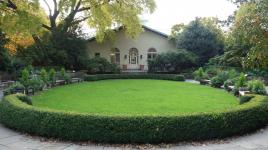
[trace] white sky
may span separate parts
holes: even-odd
[[[165,33],[170,34],[170,30],[173,25],[181,23],[185,23],[186,24],[193,20],[197,17],[217,17],[222,20],[227,18],[230,15],[236,10],[236,6],[227,0],[155,0],[155,1],[157,5],[156,11],[152,14],[147,14],[143,15],[142,20],[147,20],[144,24],[150,27]],[[43,2],[42,1],[44,0],[41,0],[41,5],[46,9],[47,9]]]
[[[229,15],[233,14],[233,12],[237,9],[236,6],[227,0],[155,0],[157,5],[157,9],[154,13],[149,15],[145,15],[144,19],[148,20],[149,21],[145,24],[148,25],[148,26],[163,32],[169,34],[170,32],[171,27],[175,24],[184,23],[186,24],[193,20],[197,17],[217,17],[222,20],[227,19]]]

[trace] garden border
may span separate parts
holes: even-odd
[[[151,116],[148,115],[144,116],[108,116],[68,112],[39,108],[24,103],[18,99],[18,95],[9,95],[4,98],[0,105],[0,120],[5,126],[24,132],[40,136],[58,138],[63,140],[80,141],[87,141],[107,143],[166,143],[183,141],[206,140],[216,138],[221,138],[248,133],[264,126],[268,123],[268,99],[264,96],[257,95],[249,102],[238,106],[234,109],[230,110],[206,113],[197,113],[181,115]],[[104,78],[98,78],[99,80]]]

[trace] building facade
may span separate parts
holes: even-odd
[[[125,36],[123,29],[116,30],[115,42],[107,42],[99,43],[93,38],[89,40],[88,45],[88,50],[90,58],[95,57],[101,57],[105,58],[112,63],[114,63],[120,66],[121,70],[125,71],[130,70],[135,70],[148,71],[148,60],[155,58],[158,54],[166,52],[176,51],[176,47],[174,42],[170,41],[167,35],[145,26],[143,26],[144,32],[140,34],[139,38],[133,39],[129,38]]]

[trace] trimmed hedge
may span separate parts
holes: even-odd
[[[268,121],[268,102],[266,97],[257,95],[249,102],[245,104],[237,106],[235,109],[218,112],[208,113],[187,114],[176,116],[105,116],[89,114],[84,114],[51,110],[47,109],[39,108],[25,104],[18,99],[18,95],[9,95],[11,96],[6,96],[0,104],[0,121],[8,127],[21,131],[42,136],[58,138],[63,140],[82,141],[90,141],[110,143],[151,143],[174,142],[191,140],[203,140],[215,138],[220,138],[247,133],[264,126]]]
[[[101,80],[116,79],[153,79],[166,80],[181,81],[185,81],[185,77],[183,75],[169,74],[100,74],[96,75],[89,75],[85,76],[85,81],[97,81]]]

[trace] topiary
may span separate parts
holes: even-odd
[[[56,73],[55,69],[51,68],[53,69],[50,69],[49,74],[49,82],[52,84],[50,85],[55,85],[56,79]]]
[[[40,76],[42,81],[47,84],[48,80],[48,76],[47,72],[43,67],[40,72]]]
[[[185,81],[185,77],[182,75],[176,75],[174,78],[175,81]]]
[[[25,95],[21,96],[23,95],[18,95],[20,96],[17,96],[19,100],[20,100],[25,103],[29,105],[32,105],[32,99],[29,97]]]
[[[241,96],[239,99],[239,101],[240,105],[248,102],[253,98],[255,97],[253,96]]]

